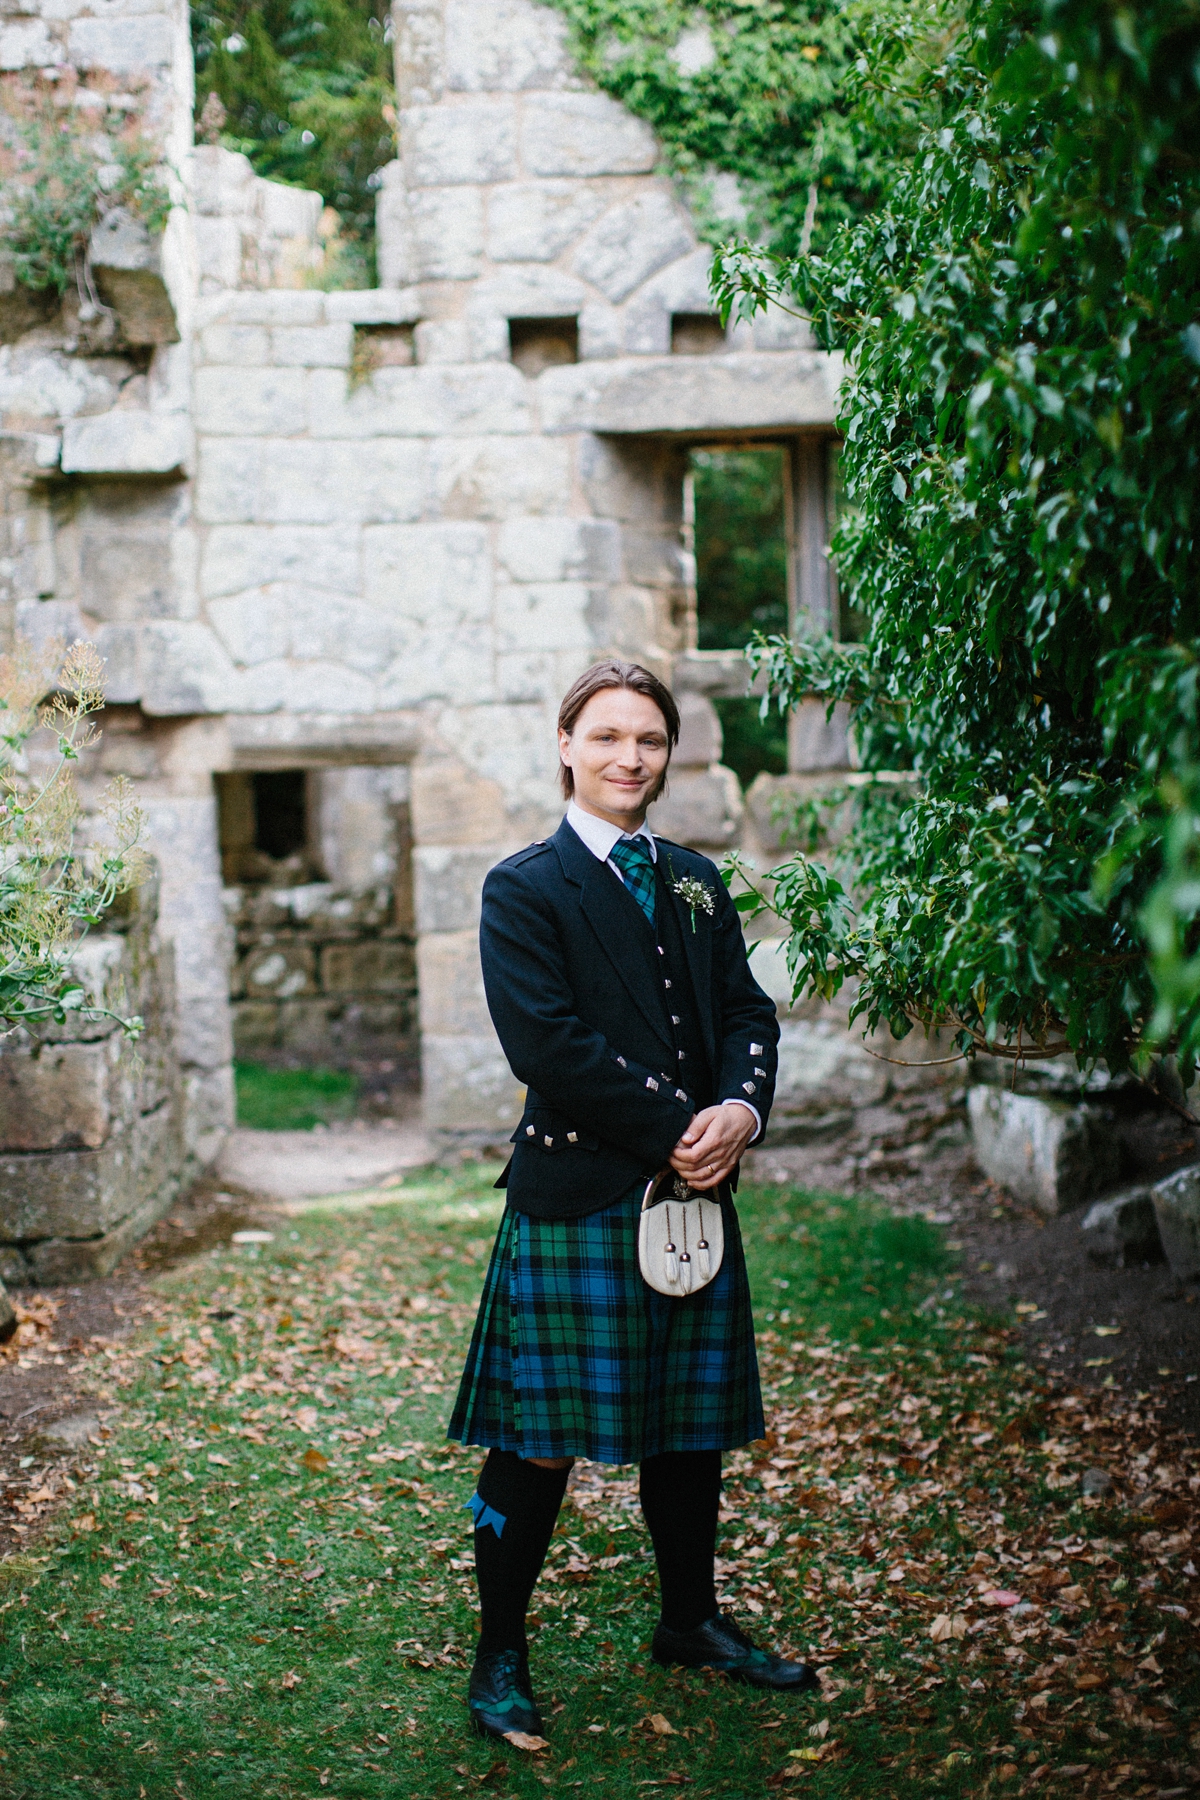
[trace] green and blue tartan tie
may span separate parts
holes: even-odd
[[[642,910],[652,927],[655,921],[655,878],[654,863],[644,836],[618,839],[610,853],[611,860],[619,867],[626,886]]]

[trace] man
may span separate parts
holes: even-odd
[[[715,1668],[756,1687],[796,1691],[817,1686],[811,1669],[758,1649],[718,1607],[713,1572],[723,1452],[761,1436],[764,1429],[748,1287],[732,1194],[742,1153],[765,1128],[774,1087],[778,1031],[773,1004],[753,980],[735,907],[711,861],[649,833],[645,813],[663,789],[680,722],[672,695],[652,673],[635,664],[606,660],[585,671],[566,695],[559,713],[560,780],[569,811],[554,837],[507,859],[486,877],[480,947],[489,1010],[512,1070],[528,1091],[506,1174],[507,1198],[449,1435],[489,1449],[471,1505],[483,1621],[467,1699],[476,1730],[496,1736],[543,1729],[531,1688],[524,1621],[576,1455],[611,1464],[640,1463],[640,1500],[655,1550],[663,1604],[651,1654],[662,1664]],[[661,1294],[642,1281],[637,1254],[638,1213],[646,1183],[667,1166],[722,1205],[726,1256],[710,1284],[681,1298]]]

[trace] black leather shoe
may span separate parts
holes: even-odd
[[[819,1688],[816,1672],[804,1663],[787,1660],[773,1653],[756,1648],[731,1618],[719,1613],[696,1629],[685,1633],[673,1631],[660,1623],[654,1634],[651,1653],[654,1661],[665,1666],[717,1669],[731,1678],[759,1688],[798,1693]]]
[[[501,1738],[514,1731],[540,1736],[544,1735],[543,1722],[533,1698],[527,1656],[513,1649],[477,1654],[469,1681],[468,1704],[473,1728],[481,1735]]]

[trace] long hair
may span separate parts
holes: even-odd
[[[668,737],[669,755],[679,739],[680,721],[677,705],[668,688],[652,672],[641,665],[613,658],[594,663],[575,680],[562,700],[558,717],[558,728],[570,736],[585,706],[596,694],[609,689],[626,689],[642,694],[656,705],[662,714]],[[564,798],[570,800],[574,791],[573,771],[560,761],[559,782]],[[664,769],[663,780],[654,798],[658,798],[667,779]]]

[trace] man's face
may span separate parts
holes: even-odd
[[[666,725],[659,707],[648,697],[630,689],[614,688],[601,690],[586,703],[571,734],[559,731],[560,760],[573,771],[575,801],[585,809],[631,832],[639,826],[659,787],[669,759],[670,749]]]

